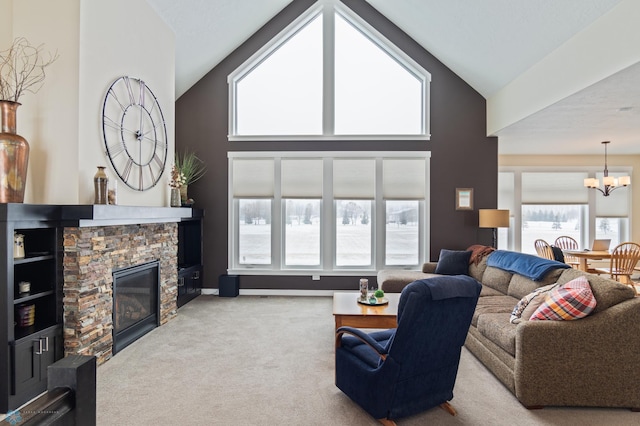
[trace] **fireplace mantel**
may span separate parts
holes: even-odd
[[[163,207],[133,206],[107,205],[70,205],[61,207],[62,218],[66,226],[76,226],[80,227],[103,226],[160,223],[178,222],[196,217],[200,217],[202,211],[189,208]]]
[[[66,205],[5,203],[0,205],[0,221],[51,221],[62,222],[63,227],[84,227],[143,224],[179,222],[190,219],[202,217],[202,210],[187,208],[136,206],[106,205]]]

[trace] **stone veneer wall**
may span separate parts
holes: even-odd
[[[160,325],[165,323],[177,315],[177,250],[178,236],[176,223],[158,223],[153,224],[105,226],[91,227],[69,227],[64,229],[64,245],[63,272],[64,277],[63,296],[64,340],[65,354],[96,355],[98,364],[102,364],[112,357],[112,331],[113,287],[112,270],[140,264],[155,260],[160,260]]]

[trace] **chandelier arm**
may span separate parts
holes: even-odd
[[[609,195],[609,191],[605,192],[605,191],[598,187],[590,187],[588,188],[594,189],[600,192],[605,196],[608,196]]]
[[[622,186],[609,187],[608,192],[609,194],[615,190],[626,186],[626,185]]]

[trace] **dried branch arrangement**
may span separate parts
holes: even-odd
[[[22,37],[18,37],[13,42],[10,48],[0,52],[0,100],[6,100],[18,102],[21,95],[27,92],[36,93],[41,87],[46,76],[45,72],[45,68],[53,63],[58,57],[57,51],[53,54],[43,51],[43,45],[36,46],[32,46],[26,38]]]

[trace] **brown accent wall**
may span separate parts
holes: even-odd
[[[227,76],[287,25],[313,4],[315,0],[295,0],[208,73],[176,102],[176,145],[178,150],[188,149],[195,150],[207,164],[209,170],[203,179],[190,186],[190,196],[194,198],[198,207],[205,209],[207,218],[204,222],[204,260],[206,287],[217,287],[217,277],[227,271],[227,151],[276,151],[280,150],[339,151],[380,151],[431,150],[430,227],[430,260],[437,260],[441,248],[462,249],[477,243],[490,245],[492,240],[491,230],[478,230],[478,208],[495,208],[497,203],[497,138],[486,137],[486,101],[482,96],[364,0],[342,0],[345,4],[432,74],[430,107],[431,141],[412,141],[228,142],[228,93]],[[324,277],[319,281],[312,281],[310,277],[241,276],[239,288],[324,289],[357,289],[357,277]],[[474,211],[455,211],[455,191],[457,187],[474,187]]]

